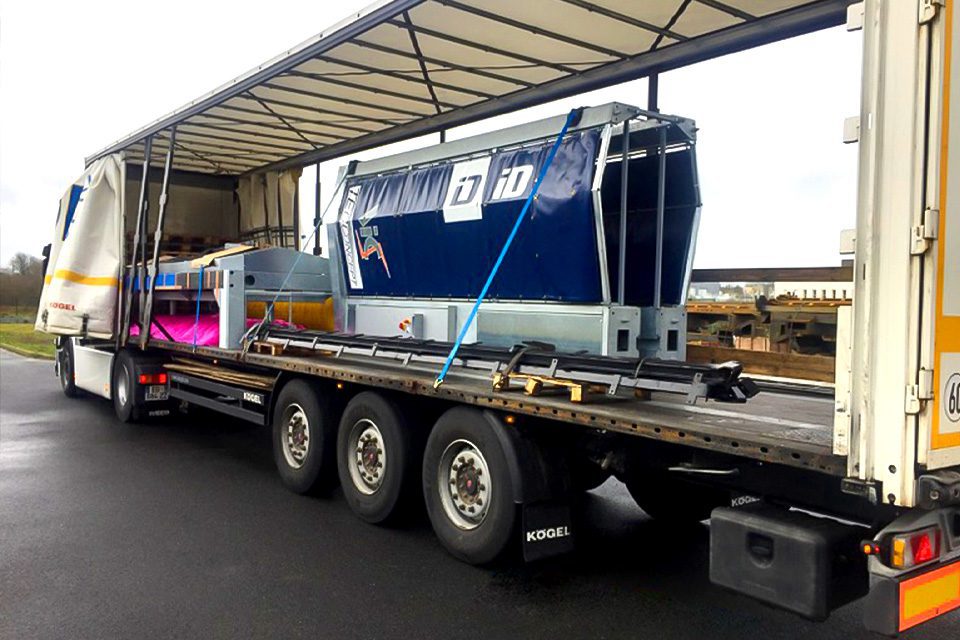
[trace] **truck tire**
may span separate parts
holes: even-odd
[[[339,480],[349,507],[361,520],[376,524],[386,522],[402,514],[404,505],[409,501],[411,489],[416,490],[419,467],[416,463],[411,431],[402,413],[395,403],[375,392],[363,392],[354,397],[348,404],[340,421],[337,443]]]
[[[75,398],[79,396],[79,391],[75,385],[74,368],[74,358],[73,343],[70,338],[61,338],[59,348],[57,354],[59,379],[62,391],[69,398]]]
[[[114,359],[111,384],[111,393],[117,418],[124,423],[137,422],[141,417],[141,408],[136,401],[135,370],[135,358],[128,350],[122,350],[117,353]]]
[[[424,453],[422,483],[427,512],[434,530],[441,543],[454,557],[471,564],[490,563],[506,550],[517,528],[517,507],[514,502],[512,482],[503,445],[482,411],[464,407],[453,407],[440,417],[429,436]]]
[[[302,494],[323,492],[332,488],[336,484],[335,454],[336,424],[330,401],[312,385],[303,380],[295,379],[287,383],[280,392],[274,405],[272,431],[274,459],[283,484],[293,492]]]
[[[708,519],[713,509],[722,506],[729,506],[730,502],[729,492],[713,487],[692,483],[665,472],[638,475],[626,483],[629,492],[639,507],[655,520],[675,525],[692,525]]]

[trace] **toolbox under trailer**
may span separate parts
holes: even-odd
[[[711,580],[723,586],[819,620],[844,603],[865,596],[865,624],[890,635],[960,607],[960,80],[960,21],[954,0],[648,2],[627,6],[602,0],[513,3],[497,0],[398,0],[382,2],[89,157],[86,174],[63,198],[37,326],[59,336],[57,372],[68,396],[84,391],[110,398],[125,422],[172,411],[178,402],[207,407],[273,429],[274,457],[284,483],[297,492],[323,491],[339,481],[351,510],[367,522],[388,522],[422,499],[438,537],[453,556],[482,564],[519,545],[530,561],[571,549],[577,536],[576,496],[614,474],[652,517],[679,523],[711,519]],[[607,332],[583,353],[529,341],[460,340],[472,299],[426,291],[417,304],[383,300],[384,287],[367,296],[344,271],[343,256],[285,258],[301,246],[297,192],[300,167],[637,77],[651,76],[651,109],[630,114],[655,123],[670,121],[656,110],[656,73],[844,22],[864,36],[861,112],[844,125],[844,140],[860,144],[857,227],[845,244],[855,254],[853,311],[839,313],[836,384],[827,388],[792,382],[746,380],[737,365],[689,366],[668,338],[670,316],[659,297],[647,323],[640,303],[632,333]],[[604,233],[620,233],[624,221],[652,215],[656,272],[663,274],[668,191],[661,176],[655,206],[629,210],[630,189],[624,189],[609,229],[597,223],[595,251],[607,250]],[[666,160],[666,139],[615,149],[612,127],[596,172],[627,171],[651,149]],[[612,318],[628,301],[623,286],[629,256],[612,256],[596,303]],[[375,262],[379,230],[344,213],[345,196],[330,235],[333,250],[343,229],[356,232],[356,249]],[[472,153],[459,141],[414,153],[408,173]],[[390,158],[347,167],[343,186],[406,171]],[[494,298],[482,306],[526,318],[569,310],[540,301],[540,309]],[[388,309],[401,308],[397,334],[359,335],[357,321],[375,324]],[[217,341],[199,341],[199,318],[219,309]],[[167,261],[174,239],[187,244],[189,259]],[[192,314],[197,319],[180,334],[162,323]],[[548,342],[564,344],[563,321],[547,326]],[[690,260],[669,250],[685,286]],[[452,216],[487,215],[488,201]],[[560,129],[556,123],[535,140],[547,145]],[[255,323],[244,335],[250,315],[289,323]],[[425,324],[445,312],[452,325]],[[259,251],[222,242],[272,245]]]

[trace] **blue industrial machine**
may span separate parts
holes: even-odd
[[[634,357],[685,358],[685,301],[700,211],[695,152],[695,124],[690,120],[646,111],[623,104],[613,103],[583,110],[578,122],[569,128],[473,324],[469,326],[464,341],[506,347],[532,340],[550,343],[560,351]],[[375,160],[353,164],[343,170],[344,192],[336,225],[328,225],[338,330],[349,333],[386,336],[402,335],[451,343],[459,334],[499,252],[530,192],[565,118],[548,119]]]

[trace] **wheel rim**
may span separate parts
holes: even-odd
[[[442,506],[449,520],[457,527],[464,530],[473,530],[481,524],[490,508],[492,492],[492,481],[486,461],[478,447],[466,440],[459,439],[449,444],[441,456],[437,479]]]
[[[126,365],[121,364],[118,371],[118,376],[116,393],[119,402],[121,406],[126,406],[129,398],[128,389],[130,378]]]
[[[349,470],[351,479],[356,489],[365,495],[372,495],[380,489],[387,467],[387,454],[383,436],[375,423],[369,419],[364,418],[357,421],[351,428],[348,441],[348,447],[345,454],[347,458],[346,462]]]
[[[281,424],[283,424],[282,443],[283,454],[288,465],[293,468],[298,469],[302,467],[306,460],[310,445],[310,428],[308,419],[305,411],[298,403],[291,403],[284,411]]]

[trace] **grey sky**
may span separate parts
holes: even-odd
[[[83,170],[83,157],[311,36],[368,4],[368,0],[286,2],[267,12],[262,2],[238,1],[227,2],[168,0],[144,14],[139,3],[92,0],[82,3],[0,3],[0,260],[4,265],[17,250],[37,254],[50,236],[59,196]],[[857,146],[841,144],[842,119],[859,111],[860,35],[832,29],[670,72],[660,79],[661,110],[694,118],[700,127],[699,162],[704,205],[696,259],[697,267],[836,265],[840,229],[854,226]],[[647,81],[636,81],[450,131],[450,139],[563,112],[572,107],[616,100],[645,106]],[[328,196],[342,159],[323,166],[321,176]],[[301,211],[312,218],[312,188],[303,188]],[[397,150],[437,141],[434,136],[393,146]],[[313,182],[313,171],[307,168],[302,179]],[[373,150],[357,157],[370,157],[384,152]]]

